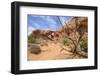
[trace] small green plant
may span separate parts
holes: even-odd
[[[68,40],[65,36],[62,40],[63,45],[67,46],[68,44]]]
[[[80,42],[80,46],[82,50],[83,51],[87,52],[88,46],[88,41],[87,37],[85,37],[81,39]]]
[[[28,43],[38,43],[38,41],[36,37],[35,38],[32,34],[28,36]]]

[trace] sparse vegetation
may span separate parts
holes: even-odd
[[[38,44],[39,42],[36,37],[34,37],[31,33],[28,37],[28,43],[31,43]]]
[[[63,45],[68,46],[69,44],[68,38],[67,37],[63,37],[62,42]]]
[[[82,51],[87,52],[88,48],[88,41],[87,37],[83,37],[80,41],[80,46]]]

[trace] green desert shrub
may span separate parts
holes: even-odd
[[[32,34],[28,36],[28,43],[39,43],[36,37],[35,38]]]
[[[87,52],[88,48],[88,41],[87,37],[85,37],[81,39],[80,42],[80,46],[82,50],[83,51]]]
[[[66,46],[69,44],[68,40],[65,36],[62,40],[62,44]]]

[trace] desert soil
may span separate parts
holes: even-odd
[[[37,54],[34,54],[29,51],[28,52],[28,58],[29,62],[31,60],[52,60],[65,59],[71,59],[75,58],[73,59],[80,58],[76,55],[75,57],[74,54],[72,52],[68,51],[67,51],[64,49],[62,49],[61,44],[57,43],[47,42],[48,46],[42,46],[40,47],[42,51],[41,53],[36,55]],[[68,47],[67,49],[69,49]],[[74,56],[74,57],[73,58],[73,56]]]

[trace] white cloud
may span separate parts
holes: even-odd
[[[66,21],[68,20],[64,17],[60,17],[61,21],[63,24],[64,26],[65,21]]]
[[[60,17],[61,20],[64,26],[65,22],[66,22],[66,23],[70,21],[73,17],[68,18],[68,19],[65,17]]]
[[[47,20],[53,24],[57,25],[56,24],[56,21],[49,16],[47,16]]]
[[[46,15],[43,16],[39,15],[41,16],[37,15],[30,15],[33,17],[37,17],[42,18],[42,19],[47,21],[50,22],[50,23],[55,25],[56,23],[56,21],[52,18],[50,17],[52,16],[44,16]]]
[[[56,21],[55,20],[50,17],[52,16],[41,16],[39,17],[51,23],[52,24],[56,24]]]
[[[40,25],[39,24],[35,22],[34,23],[33,21],[32,26],[36,27]]]

